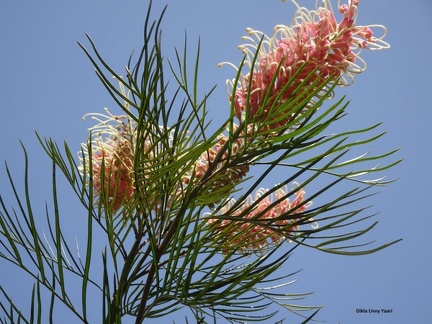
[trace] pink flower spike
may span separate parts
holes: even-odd
[[[293,112],[285,105],[287,101],[294,107],[311,93],[321,90],[316,96],[318,100],[324,96],[331,96],[326,90],[335,82],[342,87],[352,84],[355,75],[364,71],[366,67],[365,62],[359,56],[363,49],[382,49],[390,47],[383,39],[385,35],[385,27],[380,25],[360,26],[356,25],[359,1],[350,0],[347,4],[339,5],[339,11],[342,15],[341,20],[337,20],[329,0],[317,1],[322,4],[313,11],[300,6],[293,0],[297,8],[293,21],[290,26],[276,25],[272,36],[268,36],[261,32],[251,28],[247,29],[249,36],[242,38],[250,43],[239,46],[247,58],[245,63],[250,69],[250,73],[242,74],[239,81],[227,81],[229,99],[233,101],[236,116],[242,123],[248,115],[247,122],[261,128],[256,131],[261,132],[278,131],[293,118]],[[379,37],[374,36],[374,29],[380,29],[384,31],[383,35]],[[304,106],[303,112],[314,106],[315,99]],[[301,83],[305,91],[295,91]],[[327,87],[323,89],[318,88],[327,81]],[[309,77],[307,84],[303,82]],[[309,75],[315,70],[315,75]],[[291,79],[296,74],[296,80]]]
[[[296,232],[299,231],[298,219],[295,215],[304,213],[307,208],[311,206],[312,202],[304,203],[305,191],[302,189],[298,189],[299,185],[294,182],[290,191],[285,187],[278,189],[272,194],[268,194],[268,189],[258,189],[253,199],[250,195],[244,203],[239,206],[233,211],[232,208],[235,204],[235,200],[231,199],[219,210],[218,215],[239,217],[238,221],[230,219],[209,218],[208,223],[219,236],[223,237],[223,241],[226,245],[224,248],[225,253],[230,250],[235,249],[239,249],[240,253],[246,254],[255,253],[263,253],[264,249],[272,244],[275,245],[279,244],[291,237],[296,236]],[[291,202],[287,195],[294,191],[295,198]],[[312,227],[317,229],[317,225],[313,223]],[[207,217],[212,215],[208,212]],[[287,217],[288,214],[293,217]]]

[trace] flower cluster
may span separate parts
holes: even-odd
[[[358,0],[349,0],[348,4],[338,6],[343,18],[338,22],[335,16],[329,0],[323,0],[321,6],[314,10],[309,10],[300,6],[294,1],[297,6],[295,17],[291,26],[277,25],[271,38],[259,31],[248,28],[249,37],[243,39],[252,42],[239,47],[247,56],[246,62],[251,70],[248,74],[242,75],[238,81],[228,81],[228,89],[230,100],[234,101],[236,117],[243,121],[246,109],[249,123],[265,123],[263,129],[279,129],[292,119],[293,112],[286,108],[283,103],[289,102],[289,106],[304,105],[303,102],[310,101],[305,105],[306,109],[312,106],[314,102],[310,97],[320,98],[328,95],[328,86],[335,83],[345,86],[351,84],[355,74],[361,73],[367,67],[364,61],[359,55],[362,49],[368,48],[374,50],[390,47],[387,43],[383,41],[386,31],[384,26],[379,25],[361,26],[356,26]],[[384,30],[381,37],[375,37],[372,28]],[[327,87],[321,88],[327,81]]]
[[[94,194],[95,197],[104,199],[103,206],[107,207],[113,212],[117,211],[120,207],[129,203],[133,197],[135,176],[134,173],[134,148],[136,135],[134,126],[127,116],[117,116],[110,113],[106,108],[106,115],[97,113],[89,114],[83,117],[90,116],[99,123],[89,129],[93,139],[90,143],[91,153],[88,144],[82,144],[81,167],[87,174],[92,170]],[[97,199],[96,203],[100,203]]]
[[[241,253],[248,254],[255,252],[261,253],[266,246],[270,244],[276,245],[290,237],[295,236],[299,229],[299,224],[306,222],[311,223],[313,227],[317,226],[311,218],[304,220],[304,212],[313,202],[305,202],[305,192],[297,183],[293,183],[290,193],[286,186],[277,190],[273,194],[269,194],[267,189],[258,189],[253,200],[250,195],[246,201],[239,206],[235,207],[235,201],[232,199],[219,210],[219,217],[209,219],[208,223],[213,226],[219,238],[223,237],[224,247],[224,254],[233,249],[237,250]],[[291,202],[288,196],[294,194],[295,197]],[[206,216],[214,216],[211,213]],[[222,216],[228,216],[231,218],[225,218]]]
[[[191,180],[192,177],[194,181],[201,180],[211,167],[212,169],[211,174],[214,175],[217,173],[217,177],[213,183],[211,189],[214,191],[224,187],[230,188],[244,178],[249,171],[249,164],[231,164],[230,162],[236,155],[241,154],[244,144],[244,137],[239,137],[232,142],[229,148],[225,146],[229,140],[228,135],[220,134],[217,142],[214,146],[203,153],[193,166],[193,170],[187,174],[182,178],[182,182],[187,185]],[[234,131],[238,128],[234,125]]]

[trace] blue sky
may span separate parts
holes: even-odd
[[[297,283],[289,288],[294,292],[315,292],[304,301],[305,305],[325,305],[318,317],[330,323],[363,323],[380,324],[425,323],[432,320],[432,269],[431,262],[432,244],[430,238],[432,223],[427,205],[430,197],[432,135],[430,101],[432,65],[427,61],[432,51],[432,3],[428,0],[391,0],[372,1],[362,0],[359,7],[359,24],[384,24],[388,29],[387,41],[392,45],[390,50],[363,54],[369,66],[365,73],[357,76],[353,85],[340,91],[351,101],[344,127],[358,128],[382,122],[381,130],[387,132],[386,136],[371,147],[379,152],[400,148],[396,158],[403,158],[404,162],[385,173],[390,178],[400,178],[369,200],[380,222],[369,237],[382,244],[400,238],[405,239],[396,245],[372,255],[361,257],[341,257],[304,249],[297,249],[286,268],[290,272],[303,269],[296,277]],[[122,1],[44,1],[2,1],[0,5],[0,69],[1,73],[0,104],[3,134],[0,144],[0,161],[6,160],[18,178],[22,175],[23,158],[19,140],[24,142],[30,157],[33,186],[33,199],[43,211],[44,200],[49,200],[50,165],[35,137],[34,130],[61,143],[64,139],[78,152],[80,143],[86,140],[88,124],[80,118],[88,112],[101,112],[105,106],[114,108],[114,104],[95,75],[91,65],[77,44],[77,40],[88,46],[84,33],[89,33],[108,62],[121,74],[133,49],[140,49],[147,1],[126,0]],[[211,103],[210,112],[217,124],[218,116],[227,112],[225,80],[235,75],[230,67],[218,68],[217,63],[224,61],[239,62],[242,54],[236,49],[247,26],[270,33],[276,24],[290,24],[295,9],[291,2],[246,0],[201,1],[197,0],[172,1],[156,0],[154,6],[155,13],[168,3],[168,8],[162,27],[165,56],[173,58],[174,47],[182,47],[185,31],[191,46],[201,40],[201,90],[205,91],[218,84]],[[20,296],[30,293],[27,280],[1,259],[2,284]],[[74,212],[74,201],[65,198],[65,222],[77,226],[79,211]],[[356,308],[392,308],[393,314],[357,314]],[[5,172],[0,170],[0,192],[7,197],[7,187],[4,183]],[[301,4],[312,8],[315,1],[303,0]],[[62,323],[74,323],[72,319],[66,318]]]

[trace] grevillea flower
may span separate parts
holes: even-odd
[[[333,83],[344,86],[351,84],[355,75],[365,70],[366,63],[359,55],[363,49],[377,50],[390,47],[383,39],[386,33],[385,27],[380,25],[358,26],[356,24],[359,0],[349,0],[348,4],[338,5],[342,18],[338,23],[335,16],[329,0],[317,1],[316,10],[309,10],[300,6],[293,0],[297,8],[293,22],[290,26],[277,25],[271,38],[259,31],[248,28],[249,36],[242,38],[251,42],[238,47],[247,55],[246,62],[252,72],[241,76],[238,82],[227,80],[230,99],[234,101],[235,114],[241,121],[247,108],[250,123],[260,121],[266,121],[267,129],[276,129],[286,124],[292,117],[292,111],[280,108],[287,100],[294,106],[315,93],[315,97],[319,98],[328,93],[326,88],[320,90],[320,86],[327,81],[327,87]],[[374,34],[373,29],[382,29],[382,36],[376,37]],[[306,105],[306,109],[313,105],[313,101]]]
[[[105,109],[107,115],[95,113],[87,115],[83,117],[90,116],[99,123],[89,129],[92,136],[91,145],[91,152],[89,152],[87,144],[82,144],[81,168],[85,173],[90,174],[90,162],[92,171],[94,192],[97,204],[99,198],[104,197],[104,201],[102,205],[114,212],[122,206],[126,205],[132,198],[134,191],[134,163],[135,127],[131,120],[123,115],[118,116],[110,113],[108,109]]]
[[[244,138],[240,137],[233,141],[230,148],[221,153],[221,150],[228,141],[228,135],[220,134],[217,142],[214,146],[203,153],[193,167],[193,171],[188,173],[182,178],[182,182],[187,185],[191,180],[192,177],[194,181],[200,180],[208,171],[211,166],[212,168],[211,175],[216,175],[217,179],[213,182],[211,190],[215,191],[224,187],[231,187],[236,184],[245,177],[249,170],[249,165],[245,164],[241,164],[229,165],[231,159],[238,154],[240,154],[244,144]],[[237,128],[234,124],[234,133]]]
[[[114,115],[105,107],[105,114],[97,113],[86,114],[83,119],[89,116],[98,123],[89,129],[91,137],[90,144],[82,143],[82,150],[79,155],[81,162],[80,168],[82,173],[92,177],[95,203],[115,213],[122,207],[129,206],[134,199],[141,199],[140,208],[156,210],[160,207],[160,193],[154,189],[155,184],[149,185],[148,180],[154,170],[154,165],[158,163],[155,159],[157,155],[163,148],[157,136],[159,132],[154,129],[155,125],[149,125],[146,133],[138,134],[137,123],[130,117],[126,115]],[[124,98],[130,96],[123,83],[119,81],[119,88]],[[125,100],[123,108],[129,112],[129,103]],[[172,143],[172,133],[168,137],[168,142]],[[138,175],[134,172],[137,168],[142,171]],[[156,126],[162,131],[164,131],[161,126]]]
[[[295,236],[297,231],[299,231],[299,219],[301,216],[304,222],[304,212],[313,202],[305,202],[305,190],[298,188],[298,183],[293,183],[291,190],[295,192],[295,197],[292,201],[288,198],[289,192],[286,186],[277,190],[273,194],[268,194],[268,189],[259,189],[256,193],[254,199],[250,196],[238,207],[231,211],[236,201],[232,199],[222,207],[218,213],[222,216],[239,217],[239,219],[227,219],[209,218],[208,223],[212,225],[219,238],[223,238],[225,253],[232,249],[237,249],[242,253],[246,254],[263,252],[263,249],[270,244],[276,245],[287,239],[290,236]],[[310,217],[308,220],[314,228],[318,226]],[[206,214],[208,217],[212,214]]]

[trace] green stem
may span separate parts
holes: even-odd
[[[137,254],[139,252],[141,243],[142,237],[141,233],[137,233],[135,241],[132,247],[131,251],[127,257],[118,283],[118,287],[114,293],[111,300],[109,313],[107,315],[109,319],[108,323],[115,323],[115,318],[116,320],[119,310],[120,312],[119,306],[119,302],[127,290],[127,283],[129,274]]]

